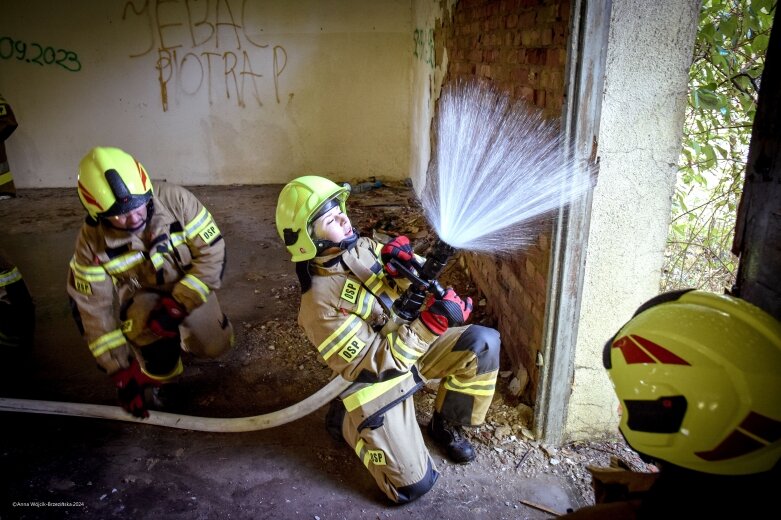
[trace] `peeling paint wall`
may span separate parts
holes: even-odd
[[[566,425],[566,436],[571,439],[592,438],[599,435],[615,435],[618,422],[618,405],[610,382],[601,362],[604,343],[626,322],[641,303],[657,293],[667,232],[681,140],[688,79],[700,1],[654,3],[640,0],[614,0],[607,54],[606,79],[599,138],[600,171],[594,195],[571,398]]]
[[[33,0],[4,3],[0,20],[0,91],[13,107],[21,126],[6,143],[17,186],[24,188],[74,186],[78,161],[94,145],[122,146],[142,161],[154,177],[185,184],[279,183],[304,173],[320,173],[341,181],[371,176],[393,179],[407,178],[410,161],[410,84],[414,54],[411,0],[299,0],[295,2],[252,0],[136,0],[73,1]]]
[[[436,102],[440,95],[443,79],[448,69],[449,60],[446,49],[442,46],[442,38],[437,36],[444,24],[448,23],[456,0],[414,0],[413,5],[413,26],[412,37],[413,59],[411,77],[412,89],[411,102],[410,145],[410,160],[409,177],[417,181],[416,187],[424,181],[431,154],[430,132],[435,110]]]

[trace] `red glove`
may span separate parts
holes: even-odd
[[[179,326],[186,317],[187,313],[186,309],[181,304],[171,297],[164,296],[159,299],[157,303],[150,313],[147,320],[147,327],[156,335],[162,338],[175,338],[179,333]]]
[[[441,335],[450,327],[463,325],[466,321],[471,313],[473,307],[471,298],[467,297],[465,302],[460,298],[452,288],[448,288],[441,300],[435,300],[433,295],[429,295],[426,301],[427,310],[422,311],[420,315],[420,319],[434,334]]]
[[[411,263],[414,257],[413,250],[409,240],[406,236],[401,235],[384,245],[381,251],[381,258],[384,265],[384,269],[388,275],[394,278],[398,277],[400,273],[390,262],[393,258],[409,269],[412,265]]]
[[[132,359],[130,366],[115,373],[110,376],[118,390],[118,399],[122,408],[136,417],[145,418],[149,416],[144,396],[144,390],[148,387],[156,387],[160,386],[160,382],[151,378],[141,371],[140,365],[136,359]]]

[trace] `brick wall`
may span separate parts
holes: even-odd
[[[453,8],[452,17],[445,16],[443,25],[435,30],[435,46],[437,50],[437,62],[441,64],[442,50],[446,48],[449,60],[445,83],[459,77],[478,76],[492,81],[515,99],[522,99],[541,108],[547,117],[560,118],[565,90],[564,80],[570,5],[569,0],[459,0]],[[539,375],[536,359],[541,346],[546,303],[551,234],[549,226],[545,226],[534,246],[510,259],[497,259],[469,254],[467,260],[471,275],[484,294],[503,339],[503,348],[516,371],[523,366],[529,374],[529,383],[523,398],[532,404],[536,398]]]

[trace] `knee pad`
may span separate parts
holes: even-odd
[[[397,488],[398,499],[395,501],[399,504],[403,504],[411,502],[421,497],[432,489],[439,477],[439,473],[433,468],[430,456],[427,462],[427,471],[423,478],[419,481],[413,484]]]
[[[453,348],[453,351],[470,351],[474,353],[478,361],[478,366],[477,373],[482,374],[499,369],[500,334],[495,329],[478,325],[470,325],[459,338]]]

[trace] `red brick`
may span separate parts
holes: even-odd
[[[568,23],[555,23],[553,27],[553,38],[552,45],[559,47],[563,47],[567,44],[567,40],[569,35],[569,27]]]
[[[540,43],[544,46],[551,46],[553,39],[553,28],[549,27],[544,27],[546,28],[541,29],[541,38]]]
[[[536,69],[531,69],[529,72],[529,85],[533,87],[538,88],[540,85],[540,75],[539,71],[535,68]]]
[[[535,273],[534,282],[534,288],[537,294],[545,294],[547,287],[546,279],[539,273]]]
[[[531,29],[526,29],[522,31],[521,39],[523,47],[538,47],[540,43],[540,34],[539,29],[533,28]]]
[[[516,98],[525,100],[528,102],[533,103],[534,97],[534,90],[527,86],[520,86],[516,88],[516,93],[515,91]]]
[[[529,69],[520,67],[516,68],[513,68],[510,77],[516,81],[520,85],[530,85],[529,78]]]
[[[560,4],[559,15],[559,20],[564,22],[569,23],[571,11],[571,8],[568,2],[563,2]]]
[[[559,17],[559,6],[560,5],[556,4],[541,6],[536,11],[538,23],[544,23],[556,21]]]
[[[519,14],[519,18],[518,23],[519,27],[525,28],[532,27],[536,24],[536,13],[533,11],[526,11]]]
[[[563,95],[552,95],[548,97],[546,104],[547,103],[545,108],[554,111],[560,110],[563,106]]]
[[[546,53],[545,65],[548,67],[554,67],[559,66],[564,64],[561,57],[566,55],[565,50],[561,49],[552,48],[547,50]]]

